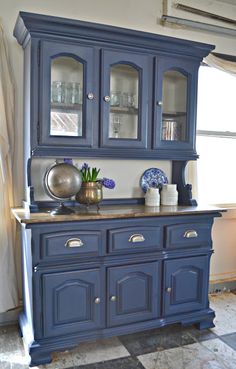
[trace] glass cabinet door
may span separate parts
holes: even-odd
[[[102,146],[114,146],[131,148],[134,147],[140,147],[145,148],[147,145],[148,103],[149,85],[147,72],[149,72],[148,67],[149,60],[147,56],[140,55],[129,53],[122,53],[115,51],[109,51],[105,50],[103,54],[103,65],[102,106]]]
[[[170,70],[163,73],[163,96],[162,107],[161,130],[161,140],[166,141],[186,141],[186,137],[187,113],[187,76],[181,72],[174,70]]]
[[[156,71],[157,87],[155,93],[155,108],[154,121],[155,127],[154,144],[154,148],[159,149],[163,148],[174,149],[194,149],[195,113],[194,100],[195,102],[197,84],[196,83],[196,72],[194,64],[182,61],[175,60],[174,63],[171,59],[167,58],[162,60],[158,60],[156,63],[157,66]]]
[[[82,126],[83,118],[83,110],[82,106],[83,102],[83,64],[72,57],[62,56],[52,59],[51,66],[51,94],[50,125],[50,136],[72,136],[83,137]]]
[[[74,45],[43,42],[41,53],[41,81],[42,85],[41,102],[40,108],[41,112],[40,127],[40,144],[46,145],[85,146],[92,146],[92,112],[94,105],[93,49],[88,47],[79,47]]]
[[[137,140],[139,134],[138,130],[139,88],[139,72],[135,67],[125,64],[116,64],[110,68],[110,93],[109,100],[110,98],[109,125],[109,130],[108,135],[109,139],[132,139]]]

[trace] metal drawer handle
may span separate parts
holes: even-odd
[[[115,302],[116,300],[116,296],[114,295],[110,297],[110,300],[111,302]]]
[[[135,243],[140,242],[144,242],[145,240],[144,236],[141,234],[134,234],[130,236],[129,241],[130,242]]]
[[[166,292],[169,293],[171,293],[172,289],[173,288],[169,287],[167,289],[166,287]]]
[[[69,247],[72,248],[76,247],[80,247],[84,246],[84,244],[80,238],[70,238],[72,239],[68,239],[65,244],[65,247]]]
[[[198,236],[198,235],[197,231],[193,230],[187,230],[184,234],[184,236],[182,237],[187,238],[197,238]]]

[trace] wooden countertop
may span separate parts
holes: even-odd
[[[41,210],[40,212],[32,213],[29,212],[23,208],[16,208],[11,210],[14,216],[20,223],[27,224],[47,223],[56,222],[68,222],[75,221],[94,220],[107,219],[130,218],[146,217],[167,216],[190,215],[199,214],[214,213],[226,211],[226,209],[209,206],[171,206],[149,207],[142,205],[109,205],[101,206],[98,212],[94,207],[88,210],[84,208],[72,208],[75,210],[75,214],[65,215],[51,215],[49,210]]]

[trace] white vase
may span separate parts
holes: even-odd
[[[159,189],[155,188],[148,188],[145,197],[145,205],[148,206],[160,206],[160,198]]]
[[[169,206],[178,204],[178,196],[177,185],[175,184],[164,184],[162,188],[161,195],[161,205],[169,205]]]

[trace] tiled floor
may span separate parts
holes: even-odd
[[[211,306],[216,312],[215,329],[199,331],[193,327],[182,327],[178,325],[174,325],[159,329],[152,330],[140,333],[127,335],[121,337],[81,344],[76,349],[60,353],[55,353],[51,364],[34,367],[34,369],[63,369],[67,368],[74,369],[236,369],[236,295],[233,293],[211,295]],[[24,352],[21,339],[15,326],[0,329],[0,369],[24,369],[28,368],[27,362],[28,358]]]

